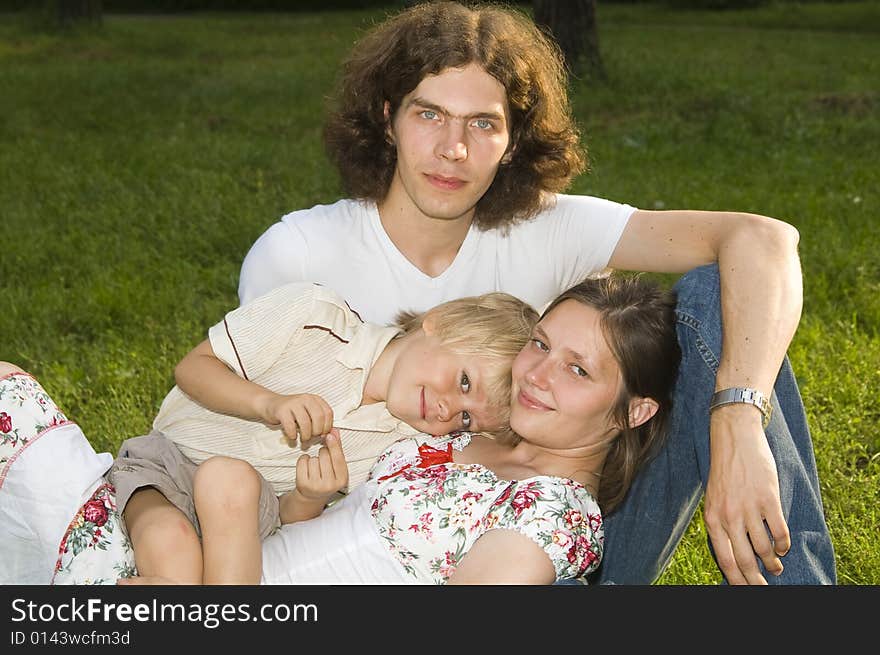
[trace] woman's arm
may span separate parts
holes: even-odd
[[[530,538],[518,532],[507,529],[492,529],[478,538],[459,564],[446,584],[520,584],[541,585],[552,584],[556,578],[554,567],[548,555]]]

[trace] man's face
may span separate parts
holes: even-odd
[[[491,185],[509,144],[509,115],[505,88],[475,63],[460,69],[447,69],[437,75],[428,76],[410,93],[403,98],[401,105],[390,121],[389,135],[397,147],[397,167],[387,196],[381,205],[383,212],[409,214],[416,210],[426,217],[447,220],[472,218],[475,205]]]

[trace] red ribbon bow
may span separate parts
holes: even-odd
[[[419,457],[419,461],[414,465],[418,468],[424,469],[437,464],[450,463],[453,461],[452,454],[452,444],[450,441],[447,445],[445,450],[435,448],[423,443],[418,447]],[[413,467],[412,462],[405,465],[395,472],[378,478],[382,481],[397,476],[407,469]]]

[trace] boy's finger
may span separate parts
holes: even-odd
[[[325,445],[329,453],[335,476],[347,483],[348,475],[348,469],[338,429],[334,428],[330,430],[325,440]]]
[[[317,396],[311,396],[307,405],[308,412],[311,420],[314,435],[326,435],[332,427],[332,418],[333,414],[332,409],[325,400]]]
[[[309,480],[309,465],[310,455],[304,454],[297,459],[296,468],[296,481],[298,485]]]
[[[302,407],[297,407],[293,410],[299,430],[301,442],[307,442],[311,440],[313,433],[311,420],[307,411]]]
[[[329,404],[322,399],[323,409],[323,425],[322,434],[329,434],[332,428],[333,418],[333,411]]]
[[[295,420],[292,416],[283,416],[279,422],[283,433],[290,443],[295,443],[297,436],[297,428]]]

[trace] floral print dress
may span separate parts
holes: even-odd
[[[2,583],[15,584],[23,581],[15,576],[25,570],[36,571],[46,562],[45,584],[115,584],[117,579],[135,574],[133,552],[122,519],[117,510],[114,488],[99,476],[113,458],[97,455],[74,423],[70,422],[35,378],[27,374],[16,373],[0,378],[0,513],[4,560],[0,566]],[[49,510],[75,503],[67,515]],[[83,480],[84,488],[76,488],[77,479]],[[49,543],[50,535],[55,535],[54,543]],[[25,582],[36,583],[35,578]]]
[[[380,535],[389,550],[410,574],[422,582],[444,584],[455,570],[457,564],[481,535],[492,529],[511,529],[529,537],[547,553],[553,563],[558,579],[579,578],[596,569],[601,559],[604,539],[602,519],[598,504],[586,488],[573,480],[551,476],[538,476],[522,480],[503,480],[481,464],[457,464],[452,461],[452,449],[461,450],[470,443],[471,433],[457,433],[443,437],[422,436],[400,440],[387,449],[373,467],[370,477],[378,486],[370,509]]]

